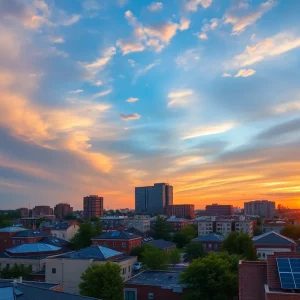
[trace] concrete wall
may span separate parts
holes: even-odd
[[[55,237],[60,238],[65,240],[70,241],[73,237],[78,231],[79,230],[79,226],[77,225],[72,225],[66,230],[51,230],[51,234]]]
[[[46,282],[53,283],[59,283],[63,286],[63,290],[68,293],[79,294],[79,290],[78,286],[81,281],[81,275],[90,265],[95,264],[102,264],[107,262],[105,261],[97,261],[86,259],[78,259],[74,260],[72,259],[58,258],[46,259],[46,274],[45,278]],[[125,281],[132,277],[132,265],[136,262],[137,258],[133,257],[122,262],[116,262],[121,268],[121,275]]]
[[[8,264],[10,269],[15,264],[22,264],[27,267],[30,266],[32,267],[32,271],[34,272],[41,271],[43,268],[44,261],[39,259],[33,259],[21,258],[12,257],[8,257],[4,258],[0,258],[0,269],[4,269]]]

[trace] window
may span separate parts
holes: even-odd
[[[56,268],[52,268],[52,274],[56,274]]]
[[[106,242],[104,242],[104,246],[106,246],[107,248],[108,244],[107,242]]]
[[[217,250],[218,250],[218,244],[214,244],[214,249]]]
[[[125,248],[126,248],[126,243],[124,242],[122,242],[122,247]]]
[[[128,272],[130,272],[131,268],[132,267],[128,266]],[[1,268],[1,264],[0,266]]]
[[[116,247],[116,242],[113,242],[113,247]]]
[[[6,264],[6,268],[9,269],[10,268],[10,264]]]
[[[265,253],[262,253],[262,257],[265,258],[266,257]]]
[[[123,274],[126,274],[126,268],[127,267],[123,268]]]
[[[125,300],[136,300],[136,290],[125,290],[124,292]]]
[[[154,294],[152,293],[148,293],[148,299],[154,299]]]
[[[212,249],[212,244],[208,244],[208,248],[211,249]]]

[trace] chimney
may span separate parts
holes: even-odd
[[[19,283],[22,283],[23,279],[21,275],[19,278]]]

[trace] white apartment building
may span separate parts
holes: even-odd
[[[134,228],[139,231],[143,233],[149,232],[150,230],[150,216],[144,215],[137,215],[133,217],[135,218],[129,219],[128,218],[128,223],[127,227],[130,228]]]
[[[214,232],[214,221],[204,220],[198,222],[198,236],[201,236],[209,234]]]
[[[235,231],[238,232],[245,232],[249,234],[251,236],[253,236],[254,232],[254,221],[248,220],[243,220],[241,221],[236,221],[234,225],[235,227]]]
[[[221,221],[216,221],[216,233],[224,237],[228,236],[233,229],[232,226],[233,222],[230,220],[223,220]]]

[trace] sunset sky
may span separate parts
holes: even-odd
[[[134,208],[134,186],[151,185],[155,182],[168,182],[174,186],[174,204],[194,203],[197,209],[211,203],[230,204],[243,207],[244,200],[267,199],[292,207],[300,208],[300,0],[166,0],[159,2],[142,0],[0,0],[0,207],[5,209],[42,204],[54,205],[59,202],[69,202],[76,209],[82,209],[82,197],[89,194],[98,194],[104,197],[105,208]]]

